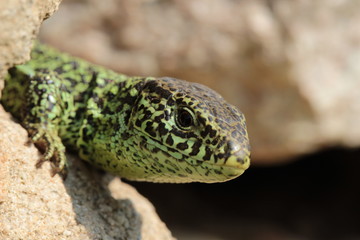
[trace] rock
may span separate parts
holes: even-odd
[[[0,28],[0,73],[4,73],[8,67],[21,63],[29,59],[29,55],[32,43],[38,33],[39,27],[42,21],[50,16],[57,8],[61,0],[48,0],[42,1],[20,0],[13,0],[11,1],[0,1],[0,17],[1,21]]]
[[[291,157],[336,145],[351,147],[360,146],[360,129],[357,125],[360,121],[360,72],[358,66],[360,55],[360,32],[358,25],[360,18],[360,6],[357,1],[347,0],[292,1],[276,0],[210,1],[206,0],[186,1],[159,1],[139,0],[129,1],[107,0],[101,1],[90,0],[86,1],[65,1],[58,13],[45,24],[41,35],[43,40],[61,49],[124,73],[135,75],[171,76],[206,84],[224,95],[227,100],[240,108],[247,116],[249,131],[253,149],[253,164],[266,164],[284,161]]]
[[[0,105],[0,239],[128,239],[163,240],[174,239],[165,225],[156,214],[153,206],[133,188],[114,177],[97,171],[80,160],[68,156],[70,165],[68,177],[65,181],[58,175],[51,177],[51,168],[49,163],[44,163],[41,168],[34,167],[41,157],[38,150],[29,142],[26,131],[9,116]],[[56,9],[60,1],[28,1],[24,0],[0,2],[0,66],[1,70],[0,85],[2,90],[4,73],[8,67],[24,62],[28,59],[31,45],[37,33],[42,20],[50,16]]]

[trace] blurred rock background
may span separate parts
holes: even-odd
[[[360,239],[360,178],[357,172],[360,166],[360,0],[300,0],[296,1],[276,0],[113,0],[63,0],[59,10],[43,24],[40,36],[43,41],[72,54],[130,75],[171,76],[205,84],[220,92],[227,100],[241,109],[246,114],[253,151],[252,166],[242,177],[227,183],[207,185],[203,184],[173,185],[163,184],[131,183],[154,203],[160,216],[178,239],[236,240],[329,239]]]

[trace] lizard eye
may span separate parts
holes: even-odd
[[[185,108],[180,108],[177,113],[176,116],[176,122],[179,128],[184,129],[182,130],[187,130],[192,126],[194,125],[194,118],[192,112],[189,110]]]

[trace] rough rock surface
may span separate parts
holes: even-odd
[[[49,17],[57,8],[61,0],[37,0],[33,1],[29,0],[14,0],[10,1],[0,1],[0,18],[1,22],[0,27],[0,73],[2,73],[10,66],[24,62],[24,60],[29,59],[29,55],[31,44],[39,29],[40,24],[42,20]]]
[[[153,206],[132,187],[109,175],[98,172],[81,161],[75,160],[69,156],[71,166],[68,176],[65,181],[58,176],[51,177],[50,166],[47,162],[38,170],[35,166],[41,157],[38,151],[33,145],[29,144],[26,131],[9,116],[0,105],[0,239],[118,239],[142,239],[157,240],[174,239],[165,225],[156,214]],[[0,91],[3,84],[3,75],[9,66],[24,62],[28,59],[32,40],[35,38],[42,20],[50,16],[56,9],[60,0],[36,1],[19,0],[17,1],[0,1]]]
[[[220,92],[232,103],[238,106],[247,115],[250,137],[253,148],[253,163],[268,163],[279,162],[289,157],[334,145],[360,146],[360,90],[360,73],[358,64],[360,57],[360,32],[358,25],[360,18],[360,2],[349,0],[288,1],[284,0],[237,0],[211,1],[205,0],[183,1],[138,0],[128,1],[108,0],[100,1],[92,0],[80,1],[73,0],[64,2],[56,16],[48,21],[43,30],[42,38],[53,45],[77,55],[125,73],[139,75],[168,75],[206,84]]]

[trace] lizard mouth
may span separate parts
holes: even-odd
[[[219,154],[219,149],[211,149],[211,155],[217,156],[217,159],[215,161],[203,160],[202,157],[198,157],[195,155],[191,155],[187,152],[182,151],[178,149],[173,146],[169,146],[162,141],[152,136],[145,131],[140,128],[135,127],[134,129],[137,133],[143,140],[139,142],[141,148],[150,152],[154,151],[150,149],[155,149],[162,152],[166,155],[179,161],[186,161],[190,165],[195,167],[205,163],[209,165],[235,170],[236,169],[243,171],[249,168],[250,164],[250,146],[247,144],[240,144],[237,142],[230,142],[225,144],[230,146],[230,149],[227,149],[227,153],[223,154]],[[147,147],[146,145],[150,145],[152,147]]]
[[[191,163],[190,161],[189,164],[194,166],[198,166],[204,163],[211,165],[228,169],[232,169],[235,170],[235,169],[244,171],[249,168],[250,164],[250,152],[246,150],[240,150],[232,154],[225,159],[221,164],[208,161],[200,160],[193,158],[196,156],[191,156],[187,154],[180,152],[175,148],[170,147],[165,145],[160,141],[149,136],[148,137],[153,141],[151,142],[147,141],[147,144],[152,145],[152,146],[157,148],[161,151],[179,160],[180,160],[178,157],[180,153],[180,155],[186,158],[190,158],[195,160],[196,162]]]
[[[180,169],[178,173],[183,176],[177,176],[176,174],[168,173],[166,182],[202,182],[211,183],[228,181],[242,175],[249,166],[250,154],[245,152],[237,151],[220,159],[216,162],[202,160],[178,150],[176,148],[165,145],[160,141],[145,134],[140,137],[147,141],[140,141],[140,148],[147,151],[150,154],[146,156],[153,159],[155,165],[158,163],[167,164],[174,169]],[[216,154],[215,150],[212,154]],[[185,169],[192,169],[188,171]],[[170,160],[173,159],[173,162]]]

